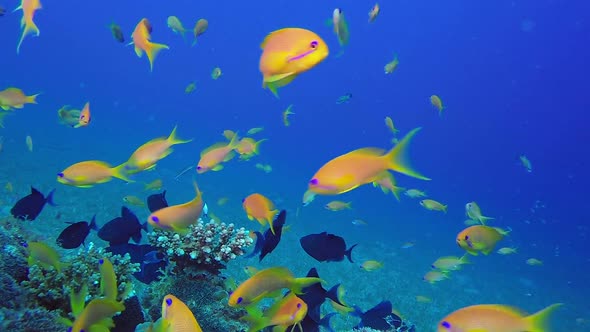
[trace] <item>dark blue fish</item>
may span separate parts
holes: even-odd
[[[77,248],[84,243],[87,237],[91,230],[98,230],[96,223],[95,217],[94,215],[90,223],[83,221],[72,223],[74,222],[68,222],[69,226],[64,229],[57,238],[56,243],[59,246],[65,249],[72,249]]]
[[[259,262],[267,255],[275,249],[279,243],[282,235],[282,228],[284,227],[286,220],[286,210],[282,210],[277,216],[273,222],[273,226],[275,233],[273,234],[270,228],[266,230],[264,234],[262,234],[259,232],[255,232],[257,238],[254,250],[248,255],[244,258],[249,258],[254,256],[260,252]]]
[[[42,210],[46,203],[47,203],[53,206],[57,206],[53,201],[53,196],[55,189],[50,192],[46,197],[39,191],[31,186],[31,194],[28,195],[18,200],[11,210],[11,214],[16,218],[22,220],[35,220]]]
[[[129,253],[132,262],[135,263],[140,264],[140,271],[133,274],[136,279],[143,283],[148,284],[154,281],[159,280],[157,279],[163,275],[160,270],[165,270],[167,263],[167,259],[162,259],[155,262],[151,259],[152,253],[158,249],[153,246],[145,244],[143,245],[139,245],[127,243],[127,244],[116,245],[107,247],[105,250],[114,254],[123,255]]]
[[[169,206],[165,197],[166,191],[165,189],[162,193],[156,194],[155,194],[148,196],[147,201],[148,208],[152,213],[161,209]]]
[[[126,207],[124,205],[121,210],[121,217],[118,217],[106,223],[98,232],[98,236],[103,240],[108,241],[111,246],[120,244],[124,244],[128,242],[131,237],[135,243],[139,243],[142,237],[141,230],[147,231],[147,223],[141,224],[135,214]]]
[[[351,251],[357,244],[353,245],[347,251],[346,244],[343,238],[326,232],[323,232],[318,234],[312,234],[305,236],[300,239],[300,243],[305,252],[312,257],[320,262],[329,261],[342,261],[346,255],[350,262],[353,262],[351,256]]]
[[[321,306],[327,298],[341,305],[345,305],[338,300],[338,289],[341,284],[336,284],[328,290],[324,289],[321,283],[317,283],[302,289],[303,294],[298,296],[308,305],[308,312],[307,317],[319,324],[321,320],[320,315],[320,308]],[[316,278],[320,278],[316,268],[311,268],[306,276],[307,277]],[[304,331],[308,331],[305,328]]]
[[[363,327],[369,327],[378,330],[388,330],[392,329],[396,331],[402,331],[407,332],[414,331],[414,327],[406,325],[401,318],[392,312],[392,305],[390,301],[382,301],[374,307],[364,312],[356,306],[354,306],[354,310],[351,314],[360,318],[361,322],[354,329],[359,329]]]
[[[337,314],[333,312],[328,314],[327,314],[318,321],[316,321],[309,316],[309,314],[305,316],[301,323],[301,330],[307,332],[320,332],[320,325],[330,332],[334,332],[330,325],[330,320],[332,316]],[[292,329],[288,329],[289,331]]]

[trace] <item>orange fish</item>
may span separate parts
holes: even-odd
[[[7,111],[15,109],[22,109],[25,104],[37,104],[36,98],[39,94],[34,95],[30,96],[26,96],[22,90],[17,88],[12,87],[4,90],[0,92],[0,106],[3,110]]]
[[[458,234],[456,240],[458,245],[472,255],[478,255],[479,252],[483,252],[486,255],[493,251],[498,241],[500,241],[508,232],[498,228],[481,225],[474,225],[465,229]]]
[[[41,2],[38,0],[21,0],[21,4],[15,10],[23,10],[23,16],[21,20],[22,33],[16,49],[18,55],[19,54],[22,43],[25,37],[31,34],[36,34],[36,36],[40,36],[40,31],[36,25],[33,20],[36,11],[42,8]]]
[[[118,178],[127,182],[134,182],[127,178],[124,169],[125,163],[114,168],[110,165],[102,161],[92,160],[94,161],[86,161],[77,163],[70,166],[61,172],[57,174],[57,181],[63,184],[83,188],[87,188],[97,184],[108,182],[114,177]]]
[[[286,331],[289,326],[293,326],[291,330],[295,330],[295,326],[299,327],[299,331],[303,331],[301,324],[301,322],[306,315],[308,308],[307,304],[293,293],[291,291],[290,293],[275,303],[266,311],[262,317],[245,316],[245,319],[250,322],[250,331],[259,331],[269,326],[277,326],[272,330],[279,331]]]
[[[185,303],[184,303],[173,295],[169,294],[164,297],[162,304],[162,323],[165,328],[160,330],[156,329],[156,331],[171,331],[202,332],[202,330],[194,315]]]
[[[324,60],[329,53],[328,45],[315,33],[306,29],[296,28],[285,28],[269,33],[260,46],[263,52],[260,58],[259,69],[263,76],[263,88],[268,87],[278,99],[277,88],[282,87],[288,84],[296,77],[300,74],[309,70]]]
[[[556,303],[532,315],[527,316],[520,310],[516,308],[497,304],[475,305],[463,308],[456,311],[445,317],[438,323],[437,332],[518,332],[525,331],[536,332],[549,331],[549,316],[563,304]]]
[[[79,121],[78,119],[78,124],[73,127],[76,128],[88,126],[91,120],[91,116],[90,111],[89,102],[87,102],[84,107],[80,112]]]
[[[236,154],[232,151],[237,148],[238,144],[238,136],[239,135],[235,134],[229,143],[217,143],[209,147],[201,152],[200,159],[196,168],[198,174],[204,173],[210,170],[217,171],[222,170],[223,168],[222,162],[226,162],[232,159]]]
[[[262,139],[258,141],[248,137],[245,137],[239,142],[235,150],[240,154],[240,160],[248,160],[252,157],[259,154],[259,145],[268,139]]]
[[[242,200],[242,206],[246,213],[249,220],[257,220],[263,227],[268,223],[273,234],[274,235],[273,220],[278,211],[274,206],[274,204],[266,197],[257,193],[255,193],[248,196]]]
[[[148,223],[153,226],[151,227],[172,231],[183,234],[187,234],[189,226],[197,222],[203,211],[204,203],[203,204],[202,194],[197,185],[196,182],[193,182],[196,194],[195,198],[192,200],[183,204],[165,207],[152,213],[148,218]]]
[[[142,56],[144,51],[147,55],[150,63],[150,71],[153,71],[153,63],[156,57],[161,50],[170,48],[166,45],[151,42],[151,25],[147,18],[143,18],[137,25],[135,29],[132,34],[132,43],[129,44],[135,44],[135,52],[139,58]]]
[[[153,139],[144,144],[135,150],[126,163],[125,168],[129,174],[134,174],[145,170],[149,170],[155,167],[158,161],[166,157],[173,152],[172,146],[179,144],[187,143],[192,141],[192,139],[186,140],[181,139],[176,135],[177,127],[176,125],[168,137],[161,137]]]
[[[230,295],[228,301],[229,306],[234,307],[246,307],[256,303],[266,297],[272,296],[278,291],[285,288],[289,289],[295,294],[302,294],[302,289],[311,285],[322,282],[319,278],[308,277],[302,278],[295,278],[291,271],[284,267],[272,267],[260,271],[239,285]]]
[[[353,151],[335,158],[330,161],[320,168],[309,182],[308,189],[316,194],[329,195],[338,195],[352,190],[362,185],[378,181],[387,175],[389,169],[417,178],[425,180],[429,180],[411,168],[407,159],[407,146],[420,127],[409,132],[396,146],[386,153],[382,149],[374,148],[364,148]]]

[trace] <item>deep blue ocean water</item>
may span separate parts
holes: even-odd
[[[366,23],[371,1],[231,1],[199,3],[191,1],[46,1],[34,17],[42,35],[25,39],[18,57],[15,50],[19,35],[20,11],[0,17],[0,90],[14,85],[29,94],[40,93],[37,105],[28,105],[5,119],[3,151],[0,155],[0,180],[12,182],[16,192],[24,196],[31,184],[47,190],[57,186],[56,199],[70,203],[60,208],[82,218],[99,212],[105,221],[120,208],[120,196],[142,192],[117,180],[88,190],[65,187],[55,182],[55,174],[69,165],[82,160],[99,159],[115,164],[123,163],[134,149],[153,137],[166,136],[177,123],[179,137],[195,139],[192,143],[175,147],[175,152],[158,164],[157,173],[140,174],[139,178],[148,181],[160,176],[169,183],[169,202],[183,202],[193,194],[189,174],[178,184],[171,179],[181,170],[198,161],[200,150],[222,139],[222,130],[232,129],[244,134],[249,128],[263,126],[261,154],[248,162],[230,161],[222,171],[195,176],[210,206],[221,196],[232,199],[218,214],[238,218],[241,225],[257,227],[246,220],[238,201],[249,193],[260,192],[278,201],[277,205],[295,213],[311,176],[324,162],[354,149],[369,146],[390,149],[391,136],[382,120],[390,115],[402,133],[422,126],[411,147],[412,165],[433,180],[427,182],[395,174],[400,187],[424,189],[430,197],[449,205],[447,214],[427,211],[405,195],[400,203],[368,185],[337,198],[353,202],[353,211],[331,212],[322,207],[333,197],[318,197],[293,223],[293,233],[299,236],[326,230],[343,236],[373,259],[385,261],[385,271],[412,271],[402,276],[411,296],[425,293],[435,301],[426,306],[441,316],[464,305],[502,301],[532,312],[554,302],[567,303],[555,317],[572,331],[590,331],[589,285],[588,166],[589,73],[590,5],[583,1],[382,1],[380,15],[373,24]],[[328,43],[331,53],[326,60],[279,91],[280,100],[262,88],[258,64],[261,42],[269,32],[286,27],[301,27],[315,31]],[[475,200],[496,226],[513,228],[512,234],[499,245],[519,247],[518,255],[478,257],[456,277],[432,287],[420,279],[439,255],[462,255],[454,237],[464,226],[464,204]],[[107,25],[113,21],[121,26],[128,41],[135,25],[145,16],[153,23],[153,41],[170,45],[157,58],[150,74],[147,58],[137,58],[132,47],[114,41]],[[80,109],[89,100],[93,117],[90,127],[74,130],[58,124],[56,112],[65,103]],[[194,48],[166,27],[166,17],[176,14],[189,30],[199,18],[208,18],[209,28]],[[336,37],[326,22],[335,6],[342,8],[350,25],[351,39],[342,56]],[[272,262],[285,265],[303,255],[294,235]],[[364,287],[380,289],[396,281],[361,273]],[[440,95],[446,108],[440,118],[428,101],[431,94]],[[400,63],[394,74],[385,75],[382,68],[397,53]],[[294,104],[290,128],[283,125],[281,112],[290,104]],[[518,160],[523,153],[532,161],[533,171],[528,174]],[[271,164],[274,170],[268,175],[253,167],[258,162]],[[25,135],[32,135],[36,150],[30,154],[24,145]],[[224,73],[219,80],[212,80],[209,73],[218,65]],[[524,260],[533,257],[543,260],[544,266],[527,266]],[[335,100],[348,92],[353,96],[349,103],[338,105]],[[360,229],[350,223],[358,217],[370,224]],[[410,319],[421,320],[412,308],[402,308]],[[403,251],[399,248],[406,241],[416,241],[416,247]],[[10,10],[18,5],[15,1],[2,0],[0,4]],[[184,88],[195,80],[196,92],[185,95]],[[464,289],[477,289],[477,296],[468,297]],[[435,321],[426,321],[422,327],[428,331]],[[395,303],[399,293],[386,296]]]

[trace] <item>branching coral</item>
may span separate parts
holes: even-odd
[[[79,292],[83,285],[88,285],[88,294],[92,297],[100,296],[100,273],[98,267],[98,261],[102,258],[108,258],[113,264],[115,273],[117,277],[119,294],[124,294],[128,283],[132,282],[132,273],[139,271],[139,265],[131,262],[128,254],[123,257],[105,252],[104,249],[95,247],[92,242],[85,248],[81,248],[73,259],[63,267],[59,274],[54,268],[45,269],[38,265],[33,265],[29,267],[29,275],[28,279],[20,284],[25,287],[40,305],[50,310],[60,309],[65,313],[70,311],[69,304],[70,291]]]
[[[193,266],[216,274],[226,263],[244,254],[244,249],[252,244],[253,240],[248,236],[249,232],[243,228],[236,229],[234,224],[217,223],[213,221],[206,223],[200,218],[197,223],[189,227],[189,232],[185,235],[156,229],[152,232],[148,234],[148,239],[151,245],[156,247],[165,254],[172,261],[176,263],[177,269],[182,269]]]

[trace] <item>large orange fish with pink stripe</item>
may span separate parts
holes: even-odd
[[[151,32],[152,28],[150,23],[147,18],[143,18],[137,25],[135,29],[132,34],[132,43],[135,47],[135,52],[138,57],[142,57],[143,53],[146,53],[150,63],[150,71],[153,71],[153,63],[156,57],[161,50],[165,49],[169,49],[168,45],[155,43],[151,42]]]

